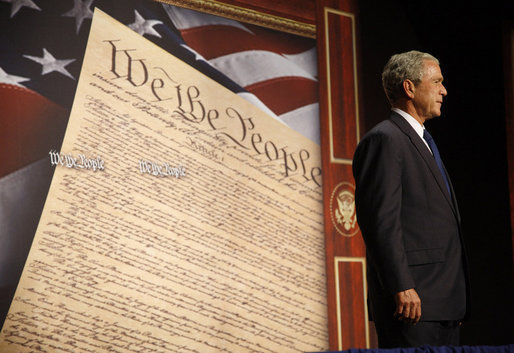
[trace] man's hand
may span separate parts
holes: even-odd
[[[417,293],[414,289],[407,289],[409,290],[402,291],[395,294],[396,310],[394,316],[399,320],[415,324],[420,321],[421,313],[421,301]]]

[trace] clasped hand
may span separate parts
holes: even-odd
[[[421,301],[417,293],[414,289],[407,289],[409,290],[402,291],[395,294],[396,310],[394,316],[399,320],[409,323],[415,324],[420,321],[421,313]]]

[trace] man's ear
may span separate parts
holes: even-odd
[[[403,89],[406,96],[410,99],[414,98],[415,89],[415,85],[414,84],[411,80],[407,79],[403,81]]]

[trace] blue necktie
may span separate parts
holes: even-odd
[[[427,130],[425,129],[424,128],[423,137],[429,146],[432,152],[446,185],[449,195],[451,195],[449,184],[443,165],[439,152],[434,140]]]

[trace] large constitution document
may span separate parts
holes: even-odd
[[[327,349],[326,295],[320,159],[318,146],[262,112],[247,102],[97,9],[95,13],[74,104],[61,151],[49,151],[48,160],[56,169],[34,241],[0,338],[0,352],[293,352],[317,351]]]

